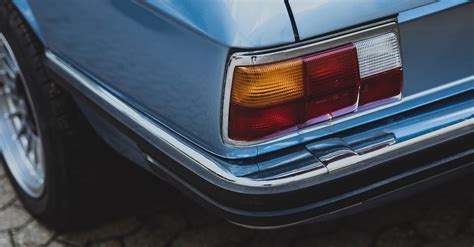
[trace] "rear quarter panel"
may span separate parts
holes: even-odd
[[[424,92],[431,89],[445,85],[460,79],[474,75],[474,3],[463,1],[447,1],[443,1],[438,3],[402,13],[399,17],[399,22],[404,68],[404,79],[405,77],[404,95],[408,96]],[[471,80],[470,85],[471,91],[474,85]]]
[[[178,1],[118,0],[87,0],[83,1],[69,0],[28,1],[43,35],[46,47],[111,91],[118,97],[156,121],[203,148],[218,155],[232,155],[233,149],[222,145],[221,130],[221,105],[224,74],[230,47],[257,47],[277,45],[294,41],[291,24],[283,1],[270,4],[264,10],[262,2],[234,2],[196,1],[182,0]],[[247,155],[256,155],[256,148],[250,148],[245,151]]]

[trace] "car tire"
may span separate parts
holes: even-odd
[[[105,174],[101,171],[100,160],[95,160],[105,147],[95,134],[91,127],[80,112],[72,98],[55,83],[48,75],[43,64],[44,50],[41,43],[12,4],[6,0],[0,0],[0,32],[8,45],[15,58],[23,79],[14,79],[21,81],[16,84],[15,91],[22,91],[22,95],[14,97],[19,97],[29,105],[25,107],[30,112],[31,134],[36,131],[43,151],[35,146],[35,161],[41,160],[43,168],[42,178],[37,181],[42,186],[34,191],[41,192],[34,194],[25,189],[24,183],[15,174],[15,164],[11,164],[8,159],[4,158],[5,167],[19,198],[27,210],[45,223],[58,228],[70,228],[79,227],[89,223],[96,201],[100,196],[100,182]],[[6,126],[0,126],[0,138],[14,138],[7,135]],[[3,121],[11,120],[11,116],[2,115]],[[0,105],[3,96],[6,100],[5,92],[0,98]],[[31,152],[25,151],[25,156],[29,156]],[[6,157],[4,146],[2,152]]]

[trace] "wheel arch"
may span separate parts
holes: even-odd
[[[6,1],[11,1],[13,5],[19,12],[28,25],[29,27],[34,33],[43,46],[45,46],[45,44],[43,36],[41,30],[31,7],[28,1],[29,0],[8,0]]]

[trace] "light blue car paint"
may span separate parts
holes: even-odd
[[[165,16],[218,43],[228,47],[246,48],[253,49],[257,47],[274,46],[287,44],[295,41],[291,24],[286,7],[283,1],[250,1],[228,0],[224,1],[208,0],[133,0],[137,3],[161,16]]]
[[[389,16],[396,15],[401,12],[431,3],[435,2],[435,0],[399,0],[395,1],[389,0],[370,0],[358,1],[336,0],[319,0],[315,1],[305,0],[289,0],[290,5],[294,15],[300,39],[308,39],[312,37],[358,25],[371,21]]]
[[[410,99],[380,111],[376,111],[358,118],[315,131],[302,133],[298,136],[278,143],[263,144],[258,147],[238,148],[224,145],[220,131],[223,82],[228,55],[236,48],[257,49],[291,43],[295,41],[283,1],[272,4],[275,10],[267,16],[255,16],[256,12],[246,11],[249,7],[238,1],[226,1],[203,8],[206,2],[192,1],[141,1],[113,0],[91,1],[58,0],[29,1],[37,17],[35,21],[26,0],[15,0],[17,6],[33,28],[42,38],[48,48],[88,75],[116,95],[161,125],[166,126],[177,135],[212,154],[232,159],[250,157],[286,148],[294,145],[319,139],[331,134],[389,116],[473,89],[473,56],[471,46],[474,41],[468,21],[474,5],[457,7],[451,4],[445,8],[429,5],[422,7],[430,16],[423,18],[417,8],[400,13],[400,27],[405,75],[404,96]],[[336,13],[352,13],[355,19],[343,18],[331,23],[326,18],[326,25],[310,25],[297,20],[304,18],[319,18],[315,13],[323,13],[313,5],[307,5],[307,10],[301,12],[297,0],[290,0],[300,38],[310,38],[377,18],[396,14],[400,11],[422,5],[431,1],[402,1],[391,9],[376,3],[363,8],[369,14],[359,16],[351,9],[338,9]],[[424,91],[447,84],[451,87],[424,95]],[[252,1],[254,9],[266,10],[264,2]],[[443,24],[440,32],[438,16],[452,18]],[[244,25],[245,21],[251,21],[253,29]],[[425,30],[424,35],[419,35],[415,30]],[[417,94],[423,96],[414,98],[408,97]],[[422,50],[424,55],[420,56],[416,51]],[[450,46],[454,39],[456,46]],[[465,1],[458,1],[459,6]]]
[[[459,5],[468,3],[471,0],[439,0],[435,2],[435,3],[420,7],[402,12],[399,15],[398,19],[400,23],[402,23],[424,17],[425,16],[441,11],[446,10],[450,8],[455,7]]]

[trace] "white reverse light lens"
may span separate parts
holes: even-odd
[[[361,79],[396,68],[402,67],[401,59],[397,37],[394,33],[389,33],[356,42],[354,44],[357,50],[359,64],[360,76]]]

